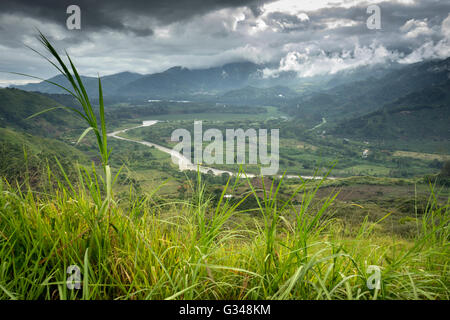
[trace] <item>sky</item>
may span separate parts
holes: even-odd
[[[330,74],[363,66],[391,63],[414,63],[429,59],[442,59],[450,56],[450,0],[399,0],[395,1],[329,0],[167,0],[163,1],[135,0],[124,1],[114,0],[103,1],[75,0],[0,0],[0,70],[24,73],[48,79],[58,73],[38,55],[32,52],[27,46],[43,51],[36,37],[38,28],[60,51],[67,50],[81,73],[88,76],[106,75],[127,71],[145,74],[163,71],[176,65],[191,68],[208,68],[232,62],[249,61],[264,65],[264,77],[275,77],[282,71],[294,71],[300,77]],[[81,29],[69,30],[66,24],[68,18],[67,7],[74,4],[80,6]],[[0,76],[0,86],[30,82],[28,78],[2,72]],[[371,4],[378,6],[380,14],[380,29],[369,28],[366,21],[375,13],[366,11]]]

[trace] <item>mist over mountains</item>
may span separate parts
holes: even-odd
[[[450,58],[443,60],[433,60],[412,64],[388,64],[359,68],[322,76],[298,78],[293,72],[285,72],[276,77],[265,77],[264,70],[268,65],[259,65],[249,62],[230,63],[219,67],[203,69],[190,69],[178,66],[159,73],[145,75],[131,72],[123,72],[101,77],[104,95],[113,99],[143,101],[161,99],[174,99],[196,101],[208,101],[235,104],[256,104],[267,103],[283,107],[287,113],[293,116],[320,119],[324,116],[339,119],[343,119],[362,115],[376,110],[386,104],[419,90],[433,86],[447,85],[450,77]],[[22,90],[53,94],[65,94],[63,90],[48,82],[43,81],[39,83],[11,86]],[[82,76],[88,94],[94,97],[98,96],[98,87],[97,78]],[[59,75],[47,80],[67,87],[67,81],[63,76]]]
[[[270,65],[260,65],[250,62],[236,62],[217,67],[202,69],[190,69],[179,66],[173,67],[163,72],[148,74],[141,74],[130,72],[123,72],[101,77],[105,96],[143,98],[141,99],[180,98],[200,99],[204,96],[209,96],[226,101],[228,95],[233,101],[237,97],[227,92],[237,90],[248,90],[250,95],[256,96],[265,95],[261,93],[257,94],[254,90],[271,88],[274,97],[282,95],[292,99],[293,93],[288,94],[286,90],[292,90],[300,94],[318,85],[325,89],[347,82],[365,79],[370,76],[378,76],[386,73],[392,66],[364,67],[349,71],[343,71],[336,74],[303,78],[299,78],[295,72],[283,72],[274,77],[265,76],[264,71]],[[23,85],[11,85],[13,87],[27,91],[38,91],[44,93],[66,93],[61,89],[48,82],[42,82]],[[88,93],[96,96],[98,92],[97,77],[82,76]],[[60,85],[68,85],[67,81],[63,76],[59,75],[47,80]],[[273,87],[286,87],[275,91]],[[250,100],[244,97],[244,102]]]
[[[263,77],[265,65],[259,65],[249,62],[233,63],[218,67],[203,69],[191,69],[180,67],[173,67],[163,72],[145,75],[127,72],[101,77],[106,99],[114,102],[129,101],[140,104],[153,104],[148,101],[173,101],[180,100],[200,103],[225,104],[251,108],[263,105],[275,106],[296,121],[312,128],[325,119],[328,123],[322,128],[336,136],[368,140],[401,140],[407,142],[406,147],[418,139],[443,143],[450,138],[450,95],[450,58],[442,60],[433,60],[407,65],[387,64],[376,67],[364,67],[331,75],[303,78],[298,78],[295,74],[286,72],[276,77]],[[14,87],[27,91],[38,91],[45,94],[49,98],[65,105],[72,103],[69,96],[63,94],[62,90],[52,84],[44,82]],[[88,94],[95,98],[98,94],[97,78],[83,76]],[[61,85],[68,85],[60,75],[48,80]]]

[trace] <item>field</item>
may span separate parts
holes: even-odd
[[[419,159],[425,160],[429,160],[448,161],[450,158],[450,156],[446,155],[434,154],[415,152],[399,151],[393,152],[393,156],[403,157]]]
[[[437,167],[447,159],[445,155],[430,155],[417,157],[420,153],[411,153],[385,149],[373,144],[367,144],[361,141],[353,141],[340,139],[332,136],[323,136],[319,133],[306,129],[293,132],[288,127],[293,124],[284,119],[278,119],[270,117],[264,120],[246,119],[238,115],[231,120],[225,115],[216,116],[213,121],[194,114],[190,120],[190,115],[183,115],[186,119],[168,120],[151,126],[128,131],[123,136],[128,138],[152,142],[168,147],[176,146],[177,142],[171,142],[171,135],[174,130],[180,128],[187,129],[193,138],[193,119],[202,120],[203,132],[211,128],[218,128],[225,138],[225,129],[274,128],[280,128],[280,173],[285,171],[289,174],[313,175],[319,167],[328,167],[335,163],[333,172],[333,176],[344,177],[359,175],[383,176],[411,178],[435,173]],[[237,170],[237,165],[215,165],[215,167],[226,170]],[[257,172],[259,168],[246,164],[245,169],[251,173]],[[365,159],[362,155],[365,149],[369,149],[369,154]],[[246,159],[248,159],[248,141],[246,141]],[[209,143],[205,142],[202,146],[206,147]],[[157,116],[150,119],[157,119]],[[169,115],[174,116],[179,117],[179,115]]]

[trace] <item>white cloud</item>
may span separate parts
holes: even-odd
[[[414,63],[429,59],[444,59],[450,56],[450,14],[444,19],[441,25],[440,31],[442,38],[441,40],[437,41],[437,43],[431,40],[424,43],[418,48],[414,50],[408,55],[404,58],[399,61],[401,63]]]
[[[422,20],[418,20],[412,19],[408,20],[400,29],[405,35],[406,38],[416,38],[421,35],[428,36],[432,35],[435,32],[430,28],[428,27],[428,23],[427,18],[426,18]]]
[[[267,15],[269,13],[275,12],[279,12],[289,14],[295,14],[295,15],[303,13],[306,11],[311,11],[312,8],[318,8],[312,10],[316,10],[324,7],[324,3],[329,1],[313,0],[314,1],[308,0],[304,1],[292,0],[280,0],[266,4],[264,4],[262,8],[263,12]]]
[[[347,19],[327,19],[329,20],[325,20],[324,23],[327,29],[334,29],[344,27],[349,27],[359,25],[363,23],[360,21],[353,20]]]
[[[326,8],[338,7],[345,8],[349,8],[360,5],[364,5],[375,4],[384,2],[387,0],[373,0],[369,1],[363,0],[281,0],[273,2],[264,5],[263,8],[266,12],[281,12],[285,13],[300,12],[309,12],[318,10]],[[395,2],[402,4],[406,4],[410,5],[415,3],[415,0],[396,0]]]
[[[41,82],[41,80],[37,80],[19,79],[12,80],[6,79],[0,79],[0,87],[7,87],[11,85],[22,85],[30,83],[37,83]]]
[[[448,39],[450,39],[450,13],[447,18],[443,20],[441,27],[441,31],[442,35]]]
[[[305,2],[300,3],[299,1],[287,0],[283,0],[265,4],[261,7],[262,14],[253,21],[249,21],[253,27],[250,32],[252,34],[265,31],[269,28],[274,32],[279,32],[285,30],[294,29],[300,27],[310,21],[309,17],[305,12]],[[278,17],[273,17],[280,14],[285,19]]]
[[[297,73],[299,77],[309,77],[327,74],[334,74],[340,71],[352,69],[363,66],[385,63],[397,60],[401,55],[397,52],[387,50],[384,46],[373,44],[369,46],[362,46],[356,45],[353,50],[343,50],[339,52],[328,54],[325,51],[314,46],[309,47],[302,51],[294,51],[288,52],[286,56],[280,61],[280,65],[278,69],[264,69],[264,77],[276,77],[282,72],[293,71]]]
[[[436,45],[431,41],[425,43],[404,58],[398,61],[401,63],[407,64],[420,62],[424,60],[431,59],[444,59],[450,56],[450,47],[448,39],[439,41]]]

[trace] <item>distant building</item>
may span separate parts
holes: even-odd
[[[365,149],[362,154],[362,158],[367,158],[369,154],[369,150],[367,149]]]

